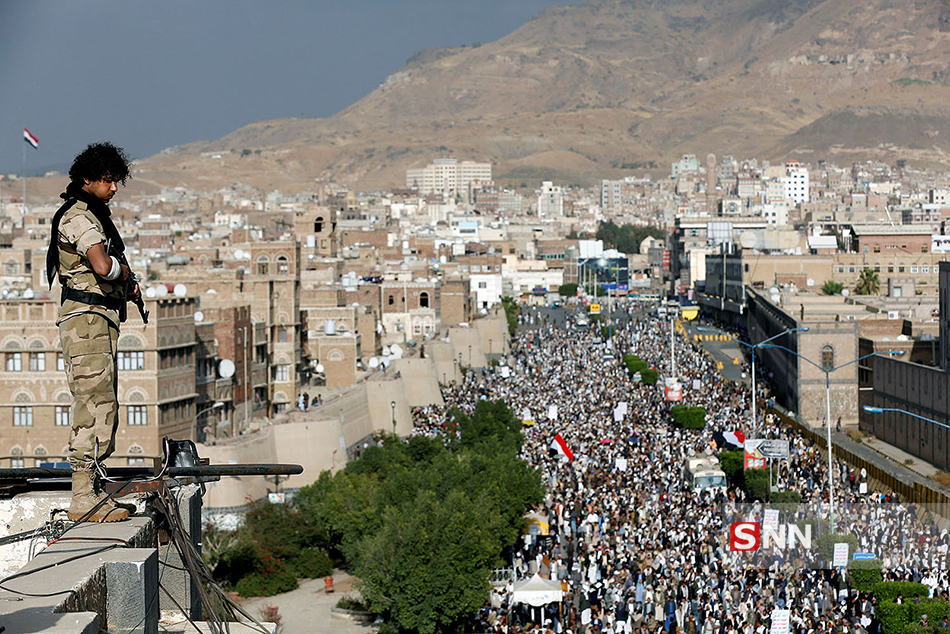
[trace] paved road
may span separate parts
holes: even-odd
[[[348,595],[358,598],[359,594],[354,585],[354,577],[337,569],[334,573],[334,593],[326,594],[324,580],[309,580],[302,582],[296,590],[271,597],[262,597],[249,599],[243,602],[245,609],[256,618],[263,619],[260,610],[265,606],[277,606],[281,619],[281,634],[370,634],[376,632],[377,628],[371,625],[360,624],[331,615],[331,610],[340,598]]]

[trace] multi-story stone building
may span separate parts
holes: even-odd
[[[151,314],[149,326],[144,325],[133,311],[118,340],[119,420],[113,464],[138,463],[148,457],[160,455],[161,437],[194,438],[194,419],[196,412],[196,392],[194,297],[171,297],[146,301]],[[4,357],[0,395],[0,426],[0,450],[5,466],[32,466],[36,463],[61,459],[65,456],[70,424],[72,399],[67,385],[56,320],[60,303],[41,293],[37,298],[0,301],[0,344]]]

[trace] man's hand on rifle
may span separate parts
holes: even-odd
[[[137,282],[130,286],[127,296],[127,300],[134,302],[139,302],[142,297],[141,290],[139,285]]]

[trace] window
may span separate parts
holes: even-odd
[[[22,371],[22,353],[18,352],[13,353],[7,353],[6,358],[6,371],[11,372],[17,372]]]
[[[4,273],[7,275],[18,275],[18,267],[17,263],[11,263],[9,262],[4,264]]]
[[[275,368],[275,381],[280,382],[284,382],[289,381],[289,365],[276,365]]]
[[[262,259],[257,262],[257,275],[268,275],[268,263],[266,259]]]
[[[844,266],[839,266],[838,268],[838,272],[840,273],[844,273]]]
[[[277,270],[278,274],[287,274],[289,271],[289,266],[287,258],[283,256],[279,256],[277,260]]]
[[[320,216],[315,219],[314,226],[314,233],[321,233],[323,230],[324,217]]]
[[[929,271],[929,266],[922,266],[921,269],[921,273],[925,274],[929,274],[930,270]]]
[[[391,294],[388,298],[388,305],[393,305],[394,303],[394,296],[392,295]]]
[[[904,273],[905,271],[905,267],[904,265],[900,265],[899,267],[898,265],[898,272],[900,273]]]
[[[919,269],[917,265],[911,265],[910,268],[910,273],[915,274],[919,273]]]
[[[65,366],[63,353],[59,352],[57,355],[57,371],[65,371]]]
[[[70,406],[55,406],[55,415],[54,420],[56,426],[70,426]]]
[[[128,408],[128,425],[142,426],[147,425],[147,410],[145,405],[130,405]]]
[[[283,326],[277,326],[277,341],[283,343],[287,342],[287,328]]]
[[[118,369],[121,370],[140,370],[144,369],[144,351],[119,351],[117,355]]]
[[[33,422],[33,410],[32,406],[14,406],[13,411],[13,426],[32,426]]]
[[[855,273],[855,268],[854,266],[850,266],[849,269],[849,273]]]
[[[878,244],[879,245],[874,245],[873,251],[875,252],[873,253],[880,253],[881,249],[880,245]]]
[[[129,466],[144,464],[145,463],[144,452],[140,446],[136,445],[132,445],[127,452],[131,455],[127,460]]]
[[[11,468],[24,468],[25,463],[23,458],[11,458]]]
[[[29,370],[32,372],[40,372],[45,371],[45,353],[29,353]]]
[[[487,282],[479,282],[478,284],[478,288],[481,289],[486,289],[487,287]]]
[[[921,252],[923,253],[927,253],[929,249],[928,246],[929,245],[923,244],[921,246]]]
[[[821,350],[821,366],[824,372],[831,371],[834,367],[834,348],[829,345],[824,345]]]
[[[419,299],[419,306],[425,308],[429,308],[429,296],[427,292],[421,292]]]

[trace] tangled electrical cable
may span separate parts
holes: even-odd
[[[210,617],[206,621],[212,634],[222,634],[230,631],[229,623],[239,614],[255,625],[263,634],[267,634],[268,630],[225,592],[215,580],[194,544],[189,538],[180,514],[177,500],[167,486],[162,486],[157,494],[156,505],[168,521],[169,533],[182,562],[192,578],[205,612]],[[171,597],[167,589],[161,588]]]

